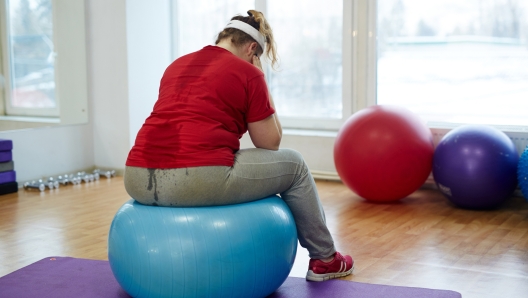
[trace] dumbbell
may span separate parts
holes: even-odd
[[[86,183],[95,181],[96,179],[95,175],[93,174],[87,174],[86,172],[82,171],[83,172],[79,172],[75,175],[72,176],[79,181],[80,184],[83,180]],[[97,178],[98,180],[98,177]]]
[[[31,182],[25,182],[23,185],[24,189],[28,190],[29,189],[39,189],[42,193],[45,189],[45,184],[41,181],[43,180],[39,180],[40,182],[33,181]]]
[[[97,169],[93,171],[94,175],[103,176],[107,178],[115,177],[116,172],[114,171],[116,170],[103,170]]]
[[[93,174],[88,174],[84,175],[82,179],[86,182],[86,183],[95,181],[95,175]]]
[[[73,175],[74,174],[67,175],[69,174],[65,174],[65,175],[57,177],[57,181],[61,184],[66,185],[69,183],[73,184],[74,185],[79,184],[81,183],[80,179]]]
[[[45,183],[41,178],[37,181],[33,181],[24,183],[24,189],[38,189],[43,192],[47,186],[50,190],[54,188],[59,188],[59,182],[55,181],[53,177],[50,177],[50,179],[49,177]]]
[[[48,187],[50,190],[54,188],[58,189],[60,184],[59,183],[59,182],[52,177],[49,177],[46,183]]]

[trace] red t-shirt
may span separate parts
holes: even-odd
[[[234,156],[241,146],[239,140],[247,130],[247,123],[263,120],[275,112],[270,104],[267,86],[262,72],[250,63],[239,58],[225,49],[214,46],[207,46],[201,50],[182,57],[173,62],[166,70],[161,80],[159,96],[152,112],[139,131],[133,147],[129,153],[126,165],[130,166],[150,168],[176,168],[206,166],[233,166]]]

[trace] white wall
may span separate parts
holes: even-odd
[[[0,132],[0,139],[9,139],[13,141],[13,158],[17,175],[17,180],[20,184],[26,181],[39,179],[44,176],[48,176],[64,174],[69,174],[75,171],[93,167],[93,142],[91,125],[70,125],[68,126],[48,127],[11,131]]]
[[[93,163],[96,167],[107,168],[123,169],[129,149],[129,117],[127,52],[126,0],[91,0],[86,2],[87,8],[87,32],[89,92],[91,123],[93,127],[93,138],[94,158]]]
[[[310,169],[316,173],[323,173],[336,176],[337,174],[333,159],[333,149],[337,132],[314,132],[286,129],[284,129],[283,138],[280,147],[293,149],[301,153],[304,158],[306,163]],[[248,134],[245,134],[241,141],[241,148],[252,148],[254,147]]]
[[[165,69],[171,62],[171,45],[170,0],[149,1],[139,0],[128,0],[126,4],[127,24],[128,68],[129,130],[129,146],[133,145],[137,133],[144,121],[150,114],[158,97],[159,83]]]

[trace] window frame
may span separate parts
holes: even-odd
[[[4,77],[4,85],[0,80],[0,130],[10,130],[14,129],[56,125],[85,124],[89,121],[88,106],[88,82],[86,26],[86,10],[85,1],[73,0],[52,0],[53,26],[53,35],[55,58],[55,91],[56,101],[59,113],[53,116],[45,115],[45,113],[27,114],[22,116],[14,115],[6,115],[5,104],[9,97],[9,92],[10,85],[7,66],[6,52],[7,30],[7,18],[0,18],[0,65],[0,79]],[[0,0],[0,15],[5,16],[7,7],[5,0]]]
[[[1,15],[0,22],[0,115],[5,115],[5,106],[3,103],[5,102],[7,93],[7,86],[9,85],[8,76],[5,67],[7,60],[6,55],[7,47],[5,47],[7,38],[7,32],[6,27],[7,23],[6,12],[6,6],[5,1],[0,1],[0,17]]]

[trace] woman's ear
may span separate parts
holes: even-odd
[[[256,55],[257,49],[257,43],[255,42],[251,42],[249,47],[248,49],[250,52],[251,56]]]

